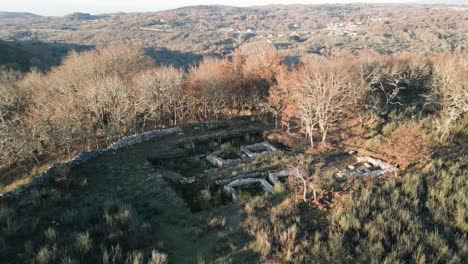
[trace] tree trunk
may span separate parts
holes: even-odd
[[[312,133],[312,128],[313,127],[307,126],[308,133],[310,141],[311,147],[314,148],[314,143]]]
[[[304,178],[303,180],[303,189],[304,187],[303,194],[303,201],[306,202],[307,202],[307,191],[306,182]]]
[[[33,157],[37,164],[38,165],[40,165],[40,163],[35,154],[33,152]]]
[[[298,168],[296,168],[296,173],[299,179],[300,178],[302,180],[303,184],[303,201],[306,202],[307,202],[307,184],[306,180],[300,172]]]
[[[147,116],[145,115],[143,119],[142,130],[141,128],[141,133],[144,133],[145,129]]]
[[[322,136],[322,142],[323,144],[326,140],[327,133],[327,129],[323,129]]]

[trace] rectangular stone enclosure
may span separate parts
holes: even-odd
[[[271,154],[272,154],[279,151],[279,150],[268,142],[266,141],[259,143],[250,145],[242,146],[240,147],[241,151],[250,158],[254,158],[260,156]]]
[[[242,155],[243,158],[237,159],[223,159],[215,152],[206,156],[206,158],[213,166],[220,167],[227,167],[235,165],[242,163],[246,159],[250,159],[273,154],[279,152],[279,150],[268,142],[265,141],[260,143],[249,145],[241,146],[240,149],[243,154]]]

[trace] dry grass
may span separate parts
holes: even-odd
[[[18,188],[18,187],[26,185],[30,183],[34,177],[43,172],[46,171],[49,166],[50,165],[43,165],[41,166],[35,167],[29,172],[16,177],[15,178],[14,180],[4,186],[0,185],[0,191],[2,192],[6,192],[11,191]]]
[[[389,136],[384,139],[381,145],[381,150],[386,155],[393,158],[393,162],[399,164],[404,170],[408,165],[418,163],[424,163],[429,157],[429,153],[427,141],[423,132],[422,123],[410,122],[409,123],[401,125],[392,132],[391,132]]]

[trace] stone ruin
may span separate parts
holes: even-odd
[[[273,185],[280,181],[281,178],[284,178],[289,176],[293,174],[295,171],[294,169],[290,169],[288,170],[284,170],[276,172],[269,172],[268,174],[268,178],[269,180]]]
[[[286,170],[271,172],[258,172],[247,174],[248,175],[239,176],[234,179],[221,179],[215,182],[218,186],[223,186],[223,190],[234,202],[238,200],[237,188],[246,188],[261,187],[262,190],[267,193],[274,194],[275,192],[273,186],[278,183],[281,178],[287,177],[294,173],[294,170]]]
[[[357,163],[348,165],[347,169],[340,170],[337,174],[338,177],[349,176],[380,176],[385,174],[392,173],[398,171],[398,168],[384,161],[370,157],[366,156],[356,158]]]
[[[247,157],[252,158],[273,154],[279,151],[279,150],[268,142],[266,141],[259,143],[250,145],[242,146],[240,148],[241,150]]]
[[[242,153],[240,159],[223,159],[219,156],[219,152],[215,152],[211,154],[206,156],[206,158],[213,166],[218,167],[227,167],[236,165],[241,163],[246,160],[277,153],[279,150],[268,142],[266,141],[260,143],[249,145],[241,146],[240,149]]]
[[[213,153],[206,156],[206,160],[210,162],[213,166],[221,168],[224,167],[228,167],[236,165],[241,163],[245,160],[241,158],[239,159],[222,159],[216,152]]]
[[[282,178],[289,176],[293,171],[288,170],[276,172],[257,172],[248,174],[243,176],[239,176],[233,179],[223,179],[216,181],[216,185],[223,186],[223,191],[234,201],[238,200],[237,188],[246,188],[261,187],[264,192],[271,193],[275,193],[273,186]],[[240,147],[241,153],[241,158],[237,159],[224,159],[220,157],[219,152],[214,152],[206,156],[206,159],[214,166],[220,168],[234,166],[242,163],[248,160],[268,155],[271,155],[279,152],[279,150],[268,142],[263,142],[250,145],[245,145]]]
[[[263,190],[264,191],[270,193],[275,193],[273,186],[267,181],[265,179],[259,178],[247,178],[245,179],[238,179],[234,180],[227,184],[223,187],[224,192],[230,196],[234,202],[238,200],[238,196],[236,191],[235,188],[251,188],[256,186],[260,186]]]
[[[185,177],[174,171],[169,170],[165,170],[160,173],[163,177],[166,180],[172,183],[179,184],[191,184],[196,182],[196,181],[195,177]]]

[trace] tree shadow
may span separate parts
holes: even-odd
[[[93,49],[95,45],[87,45],[68,43],[49,43],[37,41],[10,41],[0,40],[0,68],[9,68],[25,72],[35,68],[41,71],[46,72],[50,71],[53,67],[58,66],[71,51],[81,52]],[[189,52],[184,52],[172,50],[165,48],[145,47],[146,55],[154,59],[157,65],[169,65],[178,68],[188,69],[190,66],[198,64],[203,58],[203,55]]]
[[[164,65],[173,66],[179,68],[188,69],[190,66],[198,64],[199,62],[203,60],[203,55],[190,52],[184,52],[162,48],[149,47],[145,49],[147,55],[154,59],[158,65]]]
[[[33,68],[36,68],[44,72],[48,71],[53,67],[59,65],[65,56],[66,57],[72,49],[79,52],[91,49],[95,46],[65,43],[48,43],[37,41],[8,41],[0,40],[0,67],[4,67],[22,71],[28,71]]]

